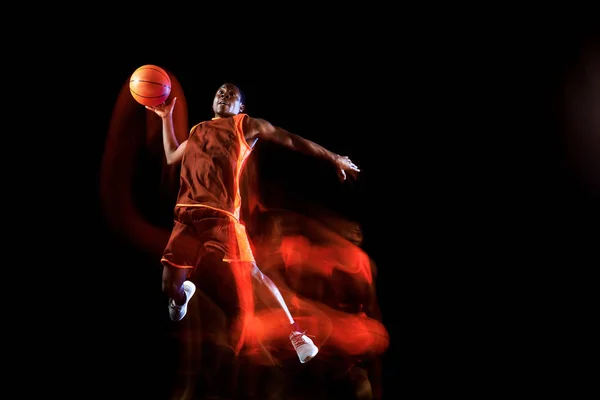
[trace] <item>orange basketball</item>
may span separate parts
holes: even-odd
[[[166,71],[157,66],[148,64],[140,67],[135,70],[131,76],[129,84],[130,91],[134,99],[139,103],[146,106],[155,106],[164,102],[168,97],[171,91],[171,81]]]

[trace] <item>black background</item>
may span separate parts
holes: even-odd
[[[132,254],[105,227],[98,196],[99,169],[114,101],[133,70],[144,63],[164,66],[178,77],[187,95],[191,121],[209,117],[213,92],[223,80],[233,79],[246,91],[248,112],[349,156],[364,170],[356,184],[333,187],[334,177],[310,175],[300,167],[272,173],[290,174],[306,186],[314,178],[323,192],[314,200],[332,203],[341,212],[361,223],[365,236],[365,249],[378,265],[377,289],[384,322],[391,335],[391,345],[384,358],[384,399],[415,398],[412,393],[489,396],[512,391],[513,383],[523,383],[558,390],[568,386],[563,379],[550,379],[540,371],[558,371],[565,350],[546,351],[561,328],[578,326],[578,311],[566,306],[576,297],[575,304],[585,304],[587,291],[574,289],[599,260],[594,249],[599,219],[598,196],[577,167],[577,153],[569,152],[570,127],[565,126],[564,90],[572,80],[581,79],[580,58],[595,42],[595,33],[584,24],[527,23],[492,28],[484,23],[409,26],[386,18],[372,20],[373,28],[355,22],[339,27],[319,19],[319,30],[282,23],[240,25],[223,17],[207,27],[209,16],[203,15],[185,30],[172,25],[149,36],[132,24],[122,33],[107,24],[82,37],[84,45],[70,45],[60,55],[62,71],[69,80],[45,124],[51,136],[39,139],[50,144],[53,163],[61,174],[53,189],[62,194],[51,203],[64,236],[48,245],[63,272],[50,293],[60,296],[60,307],[49,307],[60,349],[50,363],[67,356],[65,395],[90,389],[145,394],[155,388],[156,373],[149,368],[156,356],[154,344],[162,323],[156,291],[160,289],[159,273],[124,268]],[[57,277],[40,267],[40,276]]]

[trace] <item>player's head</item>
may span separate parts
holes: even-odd
[[[215,95],[212,106],[215,117],[220,118],[236,115],[244,111],[245,107],[245,100],[244,95],[237,85],[229,82],[226,82],[220,86]]]

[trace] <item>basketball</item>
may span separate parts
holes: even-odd
[[[168,97],[171,91],[171,81],[166,71],[158,66],[148,64],[140,67],[135,70],[131,76],[129,84],[130,91],[134,99],[139,103],[145,106],[155,106],[164,102]]]

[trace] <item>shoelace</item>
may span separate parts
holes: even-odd
[[[302,345],[307,344],[303,337],[306,331],[302,332],[293,333],[290,338],[294,348],[297,348]]]

